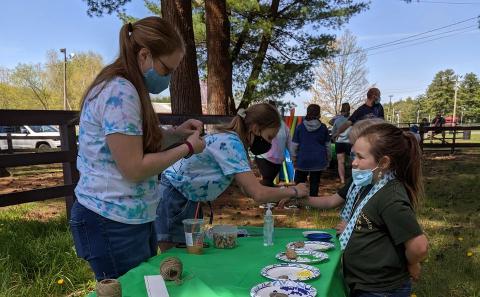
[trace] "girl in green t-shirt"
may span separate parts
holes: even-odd
[[[340,234],[340,244],[343,251],[344,277],[350,289],[350,296],[358,297],[379,296],[411,296],[411,280],[418,281],[421,269],[420,262],[427,257],[428,242],[417,221],[414,209],[423,194],[421,163],[421,150],[413,134],[402,130],[388,123],[381,123],[368,126],[360,133],[353,146],[355,158],[352,164],[352,181],[348,183],[334,195],[323,197],[311,197],[301,203],[318,208],[332,208],[345,204],[341,214],[342,222],[337,228]]]

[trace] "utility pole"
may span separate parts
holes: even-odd
[[[390,101],[390,108],[392,112],[391,119],[390,117],[390,122],[393,123],[394,121],[394,112],[393,114],[394,110],[393,112],[392,99],[393,95],[389,95]],[[389,111],[390,113],[390,110]]]
[[[458,75],[457,75],[454,88],[454,102],[453,113],[452,126],[455,126],[456,124],[456,111],[457,101],[458,83]]]
[[[420,111],[421,110],[417,109],[417,113],[416,122],[417,126],[419,123],[419,115]]]
[[[60,51],[61,52],[64,54],[64,103],[64,110],[67,110],[67,83],[66,85],[67,78],[66,69],[67,61],[66,48],[61,48]]]

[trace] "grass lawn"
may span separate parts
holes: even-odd
[[[478,197],[480,190],[480,154],[477,150],[469,153],[453,156],[429,153],[425,158],[425,183],[427,196],[418,214],[422,225],[430,241],[430,251],[428,259],[423,265],[422,280],[414,286],[415,296],[448,297],[480,296],[480,201]],[[0,209],[0,296],[82,296],[94,288],[93,275],[85,262],[76,257],[65,216],[63,201],[47,201]],[[276,226],[330,228],[338,221],[338,210],[292,210],[285,218],[276,220]],[[241,225],[246,222],[228,217],[228,222]],[[258,225],[262,218],[255,214],[257,221],[246,223]],[[217,222],[225,220],[227,216],[224,211]],[[232,212],[240,213],[244,210],[235,208]]]

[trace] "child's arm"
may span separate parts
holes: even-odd
[[[240,173],[235,174],[235,180],[245,193],[251,197],[258,202],[262,203],[267,202],[276,202],[288,198],[292,198],[296,197],[301,198],[308,196],[308,190],[305,184],[299,184],[293,187],[283,188],[262,186],[251,170],[246,172]],[[292,189],[295,188],[296,190]]]
[[[309,197],[308,199],[304,200],[299,200],[299,203],[304,205],[308,205],[317,208],[324,209],[328,209],[337,207],[343,204],[346,201],[338,194],[334,194],[329,196],[313,197]]]
[[[421,235],[415,237],[405,242],[405,253],[408,263],[408,269],[414,281],[418,280],[420,276],[420,262],[426,258],[428,254],[428,241],[425,235],[421,233]]]

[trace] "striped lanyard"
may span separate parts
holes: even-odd
[[[355,210],[352,216],[354,203],[357,196],[362,187],[357,186],[352,182],[347,194],[347,200],[345,205],[341,213],[341,218],[345,221],[349,222],[340,236],[339,239],[342,251],[345,250],[355,226],[358,217],[361,211],[366,204],[370,199],[372,197],[391,180],[396,179],[393,173],[389,172],[382,177],[371,189]]]

